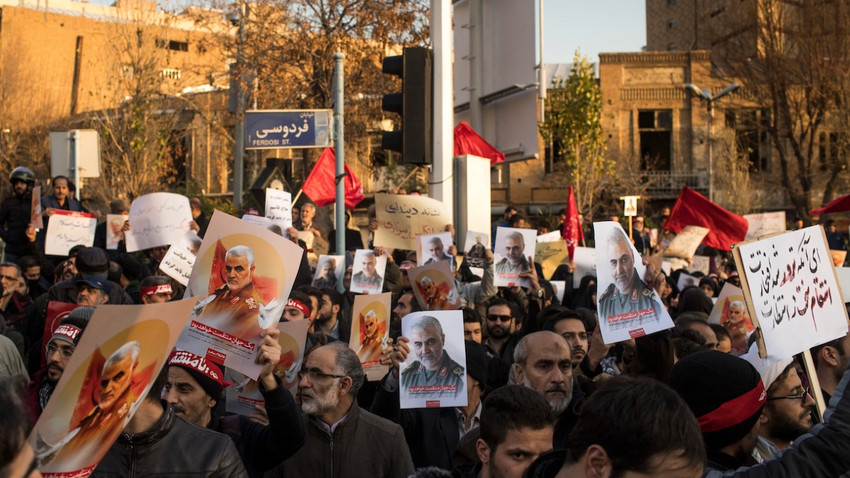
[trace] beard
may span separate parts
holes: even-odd
[[[777,415],[772,416],[773,423],[771,429],[771,434],[777,438],[786,441],[791,442],[809,431],[812,425],[805,425],[805,415],[797,417],[794,419],[784,416]],[[807,411],[806,414],[811,413]]]
[[[491,325],[487,324],[489,325],[488,334],[491,337],[495,339],[501,339],[509,335],[510,331],[509,327],[501,325]]]
[[[301,401],[301,408],[303,412],[309,415],[317,416],[325,413],[331,410],[337,406],[339,402],[339,393],[335,382],[339,379],[335,379],[334,386],[330,388],[327,392],[319,396],[314,395],[312,391],[305,395],[304,390],[299,394]]]
[[[568,406],[571,400],[571,391],[566,387],[562,385],[551,385],[544,390],[544,396],[549,404],[551,409],[555,414],[560,415]],[[554,392],[560,392],[564,395],[561,397],[549,395]]]

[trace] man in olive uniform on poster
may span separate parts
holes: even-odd
[[[463,391],[464,367],[455,362],[444,349],[445,339],[441,324],[436,318],[428,316],[421,316],[411,324],[410,345],[418,359],[404,369],[401,373],[401,392],[413,398],[437,397],[442,396],[454,397]]]
[[[655,292],[643,283],[635,267],[635,258],[629,241],[621,229],[614,226],[606,237],[607,258],[613,283],[609,285],[599,299],[598,310],[599,319],[607,321],[609,330],[616,330],[626,328],[632,328],[643,323],[658,320],[654,311]]]

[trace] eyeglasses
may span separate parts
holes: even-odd
[[[299,381],[306,375],[311,383],[315,381],[322,378],[344,378],[346,375],[339,375],[323,373],[317,369],[301,369],[297,374]]]
[[[513,317],[509,315],[502,315],[488,314],[487,316],[487,320],[490,321],[498,321],[507,322],[512,321]]]
[[[770,397],[766,399],[769,401],[773,400],[788,399],[792,400],[794,399],[798,399],[804,402],[809,394],[809,387],[804,388],[798,395],[792,395],[776,397]]]
[[[51,356],[58,351],[64,359],[69,359],[72,355],[74,351],[74,348],[59,347],[53,343],[49,343],[46,348],[47,357]]]

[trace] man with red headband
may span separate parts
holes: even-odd
[[[171,300],[173,292],[170,279],[164,276],[148,276],[139,283],[141,304],[165,303]]]
[[[304,443],[306,431],[298,409],[290,392],[283,387],[281,381],[273,372],[280,359],[281,349],[278,339],[279,333],[278,328],[269,328],[259,344],[258,363],[262,363],[263,367],[258,379],[260,391],[265,401],[265,407],[268,417],[268,425],[263,425],[241,415],[220,417],[211,410],[221,397],[225,385],[222,372],[218,365],[203,358],[185,351],[176,351],[169,360],[168,379],[163,391],[166,401],[173,406],[176,414],[192,424],[226,434],[232,439],[250,476],[260,476],[296,452]]]

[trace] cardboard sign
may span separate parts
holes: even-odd
[[[761,330],[764,345],[760,347],[760,356],[777,358],[788,357],[830,340],[844,336],[848,330],[847,315],[837,277],[832,264],[824,232],[820,226],[812,226],[804,229],[788,232],[757,241],[739,244],[733,250],[750,314],[755,326]]]
[[[382,365],[380,360],[383,349],[387,347],[389,335],[392,293],[388,292],[380,294],[367,296],[363,295],[355,296],[352,312],[351,332],[349,346],[358,355],[368,381],[380,381],[389,369],[389,365]]]
[[[160,264],[159,269],[166,275],[174,279],[184,286],[188,285],[194,266],[197,257],[187,248],[180,244],[173,244],[168,250]]]
[[[778,211],[776,212],[771,212],[755,214],[750,214],[742,216],[748,221],[748,227],[745,239],[747,241],[771,234],[785,232],[786,228],[785,219],[786,215],[784,211]]]
[[[291,203],[291,193],[274,189],[267,188],[265,202],[265,216],[280,226],[284,230],[292,226]]]
[[[375,198],[376,214],[378,222],[378,228],[375,232],[374,245],[396,249],[417,250],[416,236],[432,234],[444,231],[446,225],[451,223],[451,211],[441,202],[425,196],[376,194]]]
[[[169,245],[180,240],[189,229],[189,224],[192,220],[191,208],[187,197],[178,194],[158,192],[142,196],[132,202],[129,215],[130,229],[125,235],[125,241],[127,252],[134,252],[140,250]]]
[[[557,268],[561,265],[568,265],[570,261],[566,240],[561,239],[551,242],[540,242],[536,243],[534,258],[536,262],[541,264],[543,275],[546,280],[550,279]]]
[[[676,235],[662,252],[661,255],[665,257],[675,257],[687,259],[693,257],[700,244],[708,233],[710,229],[698,226],[686,226],[681,232]]]
[[[467,402],[466,360],[463,331],[463,315],[461,310],[445,311],[414,312],[402,318],[402,336],[410,338],[410,351],[406,361],[400,364],[400,408],[432,408],[465,406]]]
[[[97,220],[93,214],[61,210],[56,210],[48,223],[45,239],[45,255],[67,256],[71,248],[79,244],[88,247],[93,246]]]

